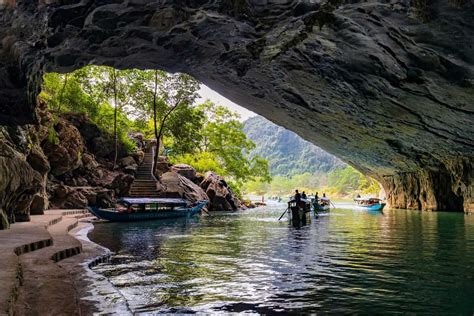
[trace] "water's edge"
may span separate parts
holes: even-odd
[[[125,299],[118,289],[113,286],[109,279],[93,271],[92,268],[101,263],[108,261],[113,253],[111,250],[103,246],[92,241],[88,238],[88,234],[95,228],[93,222],[89,221],[80,221],[79,226],[69,233],[82,244],[83,252],[86,254],[87,258],[78,263],[83,271],[79,276],[81,279],[75,284],[82,288],[77,289],[80,294],[80,300],[85,301],[86,305],[92,304],[95,309],[101,314],[133,315]]]

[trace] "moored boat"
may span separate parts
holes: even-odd
[[[384,203],[381,199],[375,198],[356,198],[354,200],[356,204],[356,208],[361,210],[374,211],[382,211],[386,203]]]
[[[183,199],[159,198],[122,198],[116,201],[116,207],[112,209],[102,209],[95,207],[88,207],[88,210],[94,215],[101,219],[117,222],[122,222],[148,220],[162,219],[184,217],[189,217],[198,213],[207,205],[208,201],[206,200],[199,201],[190,206],[187,201]]]

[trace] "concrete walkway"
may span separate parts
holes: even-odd
[[[49,210],[44,215],[32,216],[30,222],[13,224],[10,229],[0,231],[0,296],[0,315],[84,315],[93,313],[93,307],[81,303],[77,282],[81,280],[81,276],[84,272],[81,262],[104,254],[104,249],[99,246],[95,247],[90,243],[85,254],[82,243],[68,233],[77,226],[80,218],[91,216],[86,210]],[[62,261],[67,258],[77,258],[77,260],[69,260],[69,264],[61,265]]]

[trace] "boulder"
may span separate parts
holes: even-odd
[[[96,202],[95,206],[103,208],[109,208],[114,206],[114,192],[111,190],[109,190],[101,188],[96,188],[96,194],[97,194],[96,198]]]
[[[111,188],[115,191],[116,196],[120,196],[119,197],[128,195],[129,192],[132,184],[134,180],[134,176],[127,174],[123,174],[121,173],[116,176],[113,180],[111,184]]]
[[[232,190],[227,184],[225,180],[221,177],[212,172],[207,172],[204,179],[201,184],[201,188],[205,190],[205,192],[209,199],[210,204],[208,209],[211,211],[234,211],[238,209],[240,202],[233,194]]]
[[[185,177],[190,180],[194,180],[194,179],[196,175],[196,171],[192,166],[185,164],[178,164],[171,166],[171,171],[175,172]]]
[[[187,178],[175,172],[166,172],[161,176],[160,180],[160,184],[158,187],[161,192],[160,193],[162,197],[179,198],[183,198],[189,201],[194,202],[201,200],[207,200],[208,198],[206,194],[202,188],[197,185]]]
[[[141,150],[137,150],[133,152],[132,152],[130,156],[132,156],[135,160],[138,165],[142,164],[144,159],[145,153]]]
[[[82,158],[82,163],[84,168],[89,171],[94,171],[98,169],[100,165],[99,164],[96,160],[93,154],[87,153],[83,153]]]
[[[29,208],[30,212],[30,215],[40,215],[44,214],[44,210],[48,208],[49,202],[49,200],[47,194],[42,194],[38,193],[34,195]]]
[[[52,197],[51,204],[56,208],[74,209],[81,208],[85,208],[86,206],[111,207],[113,206],[114,196],[113,190],[109,190],[101,187],[70,187],[62,185],[59,185],[56,191],[60,196],[56,195]]]
[[[84,195],[83,193],[77,190],[73,190],[66,198],[66,200],[64,200],[62,205],[61,208],[72,209],[81,208],[85,208],[88,204],[88,200]]]
[[[132,167],[137,168],[137,163],[133,156],[128,156],[123,158],[118,161],[119,166],[123,168],[131,166]]]
[[[104,132],[84,114],[79,113],[68,113],[61,116],[72,123],[79,131],[83,138],[88,151],[95,154],[98,158],[113,159],[114,157],[114,151],[115,145],[114,138],[110,135]],[[127,152],[123,144],[119,143],[118,150],[118,158],[126,156]]]
[[[165,173],[170,171],[171,169],[171,164],[168,163],[168,160],[166,156],[159,156],[156,165],[155,177],[159,178]]]
[[[41,174],[44,175],[48,173],[51,169],[50,163],[49,163],[48,159],[43,152],[43,150],[38,146],[34,146],[27,157],[27,161],[33,169],[37,171]]]
[[[72,188],[68,186],[66,186],[61,184],[61,185],[56,186],[54,194],[54,196],[60,199],[64,199],[70,192],[71,194]]]
[[[10,222],[29,220],[29,208],[34,196],[44,188],[43,176],[28,163],[26,158],[27,152],[27,147],[22,145],[23,140],[11,138],[8,131],[0,126],[0,208],[4,210],[1,215],[4,229],[6,226],[5,217]],[[15,132],[16,135],[20,135],[24,132],[19,128]]]
[[[197,172],[193,180],[193,182],[199,185],[202,183],[205,177],[205,175],[201,173]]]
[[[82,156],[84,149],[82,138],[77,128],[64,119],[61,119],[50,129],[50,133],[47,139],[42,143],[43,150],[49,161],[51,168],[51,173],[55,176],[64,174],[77,168],[82,164]]]

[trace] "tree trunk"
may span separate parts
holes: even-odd
[[[153,107],[153,111],[154,131],[155,137],[157,141],[155,150],[154,155],[154,160],[152,172],[153,176],[155,176],[157,161],[158,163],[159,153],[159,137],[157,127],[157,104],[156,100],[157,94],[158,74],[158,70],[155,70],[155,81],[154,90]]]
[[[117,86],[116,88],[117,81],[116,83],[117,79],[116,71],[117,70],[113,69],[112,76],[113,81],[114,101],[114,122],[113,126],[114,134],[114,161],[113,168],[115,169],[117,164],[118,150],[118,144],[117,123],[117,108],[118,110],[117,103]]]
[[[170,114],[180,105],[181,101],[179,99],[172,108],[167,112],[163,118],[160,126],[159,131],[157,138],[157,152],[159,151],[161,136],[162,138],[163,134],[165,123]]]

